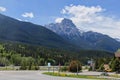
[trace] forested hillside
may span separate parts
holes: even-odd
[[[66,41],[61,37],[55,33],[48,29],[40,25],[38,25],[28,22],[19,21],[10,17],[0,14],[0,41],[10,41],[24,43],[35,45],[45,46],[48,47],[55,48],[68,49],[72,49],[77,48],[72,46],[74,45],[68,44],[70,43]]]
[[[72,51],[68,51],[57,49],[49,48],[38,46],[29,45],[25,44],[16,43],[8,42],[10,43],[6,42],[8,43],[0,43],[0,65],[4,66],[7,65],[11,65],[20,66],[24,63],[26,63],[27,66],[31,61],[31,64],[35,65],[44,66],[42,65],[47,65],[48,62],[50,62],[53,64],[51,65],[56,65],[60,64],[62,65],[66,65],[72,60],[76,60],[76,59],[80,60],[82,64],[86,64],[89,59],[93,58],[94,59],[103,57],[102,58],[106,57],[105,58],[109,57],[107,58],[109,58],[113,56],[113,54],[108,52],[102,51],[85,50],[81,50],[76,52],[74,51],[70,52]]]

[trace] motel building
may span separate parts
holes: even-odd
[[[119,62],[117,66],[119,67],[117,73],[120,73],[120,49],[118,49],[116,53],[115,51],[115,57],[119,59]]]
[[[116,53],[115,51],[115,57],[120,59],[120,49],[118,49]]]
[[[111,67],[107,64],[103,64],[105,65],[103,66],[105,70],[105,71],[109,72],[113,70],[109,68]],[[115,57],[119,59],[120,61],[120,49],[118,49],[115,53]]]

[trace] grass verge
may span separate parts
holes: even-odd
[[[50,72],[44,72],[43,74],[54,76],[66,77],[77,78],[82,78],[89,79],[102,80],[109,80],[104,78],[99,78],[99,76],[95,76],[85,75],[78,75],[72,74],[60,73],[54,72],[56,73]]]
[[[120,75],[116,74],[112,75],[110,75],[111,77],[120,78]]]
[[[0,67],[0,71],[7,70],[15,70],[13,68],[9,68],[8,66],[8,68],[4,67]]]

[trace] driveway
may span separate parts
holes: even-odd
[[[43,75],[41,71],[0,71],[0,80],[91,80],[89,79],[79,79],[81,78],[77,79],[79,78],[75,78],[61,77],[57,77],[53,76]]]

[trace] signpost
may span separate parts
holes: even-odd
[[[48,62],[48,73],[50,71],[51,63]]]
[[[92,69],[93,72],[95,69],[95,63],[93,59],[92,59],[88,61],[88,63]]]

